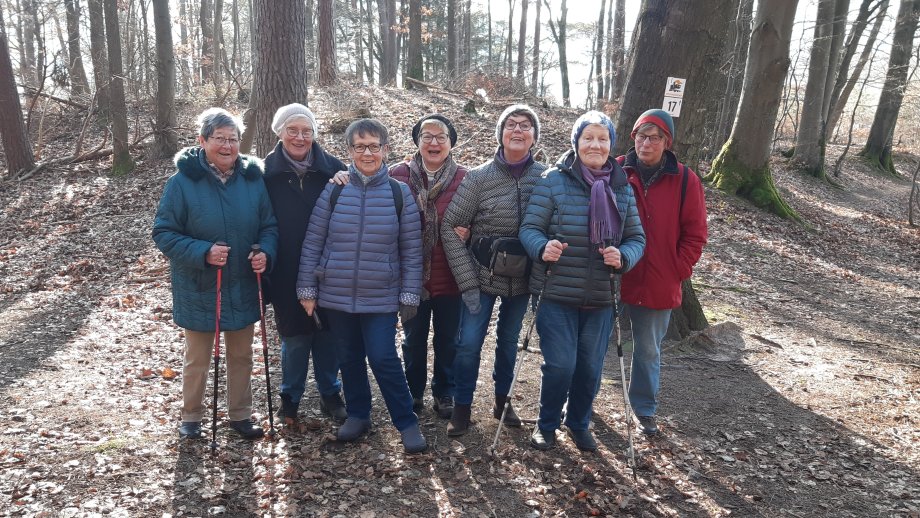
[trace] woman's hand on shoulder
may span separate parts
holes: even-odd
[[[348,184],[350,179],[348,171],[338,171],[328,182],[343,186]]]

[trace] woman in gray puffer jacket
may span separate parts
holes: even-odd
[[[596,442],[588,427],[615,315],[615,295],[614,276],[632,268],[642,257],[646,242],[633,191],[622,168],[608,155],[615,140],[614,123],[602,112],[588,111],[577,120],[572,131],[572,150],[565,154],[554,168],[546,172],[534,189],[520,233],[521,242],[535,262],[531,280],[531,291],[541,297],[536,323],[543,357],[539,418],[531,436],[531,446],[544,451],[555,445],[555,430],[559,428],[563,406],[567,404],[565,423],[576,447],[585,451],[596,451]]]
[[[498,321],[493,375],[495,396],[494,417],[499,419],[508,400],[516,358],[517,344],[529,296],[527,284],[528,260],[516,237],[533,188],[546,166],[533,160],[531,150],[538,140],[540,127],[538,115],[526,105],[514,105],[507,108],[498,119],[496,134],[499,146],[494,158],[469,172],[461,183],[444,216],[441,228],[441,240],[464,303],[454,365],[455,406],[447,431],[450,436],[463,435],[469,428],[473,395],[478,377],[481,352],[496,299],[501,298]],[[515,271],[497,269],[491,250],[500,245],[516,248],[519,268]],[[521,422],[509,404],[505,424],[521,427]],[[454,232],[455,227],[470,228],[470,247]]]
[[[366,365],[370,364],[395,427],[400,431],[406,452],[413,453],[427,450],[427,444],[420,431],[407,381],[395,345],[397,311],[401,311],[404,320],[411,319],[420,301],[422,273],[421,229],[418,208],[406,184],[390,179],[384,159],[388,151],[388,132],[380,122],[372,119],[362,119],[352,123],[344,133],[352,159],[349,184],[342,186],[329,183],[316,203],[303,244],[297,286],[298,299],[311,317],[319,305],[340,342],[338,354],[348,417],[336,434],[339,441],[354,441],[370,429],[371,396]]]

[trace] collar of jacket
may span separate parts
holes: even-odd
[[[199,180],[213,174],[202,166],[199,160],[199,156],[203,151],[200,145],[181,149],[174,157],[174,162],[179,172],[194,181]],[[235,173],[241,175],[247,180],[252,181],[262,178],[263,165],[262,161],[256,157],[242,154],[239,154],[235,166]]]
[[[293,172],[292,167],[285,158],[282,152],[282,143],[280,140],[273,150],[266,156],[264,161],[266,178],[270,178],[284,173]],[[327,154],[316,141],[313,141],[310,152],[313,158],[313,162],[308,170],[318,172],[326,177],[331,178],[338,171],[338,167],[332,164]]]
[[[679,174],[678,161],[676,155],[670,150],[665,150],[663,155],[665,162],[662,172],[666,174]],[[629,150],[625,156],[624,167],[628,167],[635,168],[638,162],[638,157],[634,147],[629,149]]]
[[[571,175],[578,180],[584,181],[580,171],[576,170],[575,166],[578,161],[577,155],[574,150],[568,150],[558,159],[555,167],[562,173]],[[626,173],[616,160],[608,156],[608,163],[612,162],[613,168],[611,175],[610,186],[612,189],[626,185],[628,181]]]
[[[509,177],[513,179],[507,164],[498,158],[498,153],[502,150],[503,146],[500,146],[496,151],[492,161],[497,168]],[[523,167],[524,172],[522,176],[526,174],[529,169],[535,162],[533,155],[533,148],[531,148],[526,161]]]
[[[350,177],[350,182],[357,186],[367,185],[367,187],[379,185],[389,181],[389,171],[387,163],[383,162],[379,170],[370,177],[370,178],[365,185],[360,177],[364,175],[355,168],[354,164],[350,164],[348,167]]]

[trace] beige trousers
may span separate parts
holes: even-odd
[[[253,366],[253,354],[252,345],[254,333],[254,325],[250,325],[240,330],[224,332],[220,353],[227,372],[226,397],[229,418],[232,422],[251,418],[252,410],[251,377]],[[204,399],[208,377],[214,377],[210,367],[213,356],[214,332],[201,332],[185,329],[186,342],[183,372],[183,397],[182,422],[201,422],[208,406]]]

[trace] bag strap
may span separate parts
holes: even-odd
[[[679,207],[679,215],[681,214],[686,196],[687,187],[688,183],[688,178],[689,174],[686,167],[682,163],[678,162],[678,168],[680,173],[682,177],[681,182],[681,187]]]
[[[401,219],[404,203],[402,191],[398,181],[392,178],[389,178],[389,184],[391,189],[397,216],[397,220],[401,225]],[[330,195],[330,213],[334,212],[335,207],[345,185],[335,184]]]

